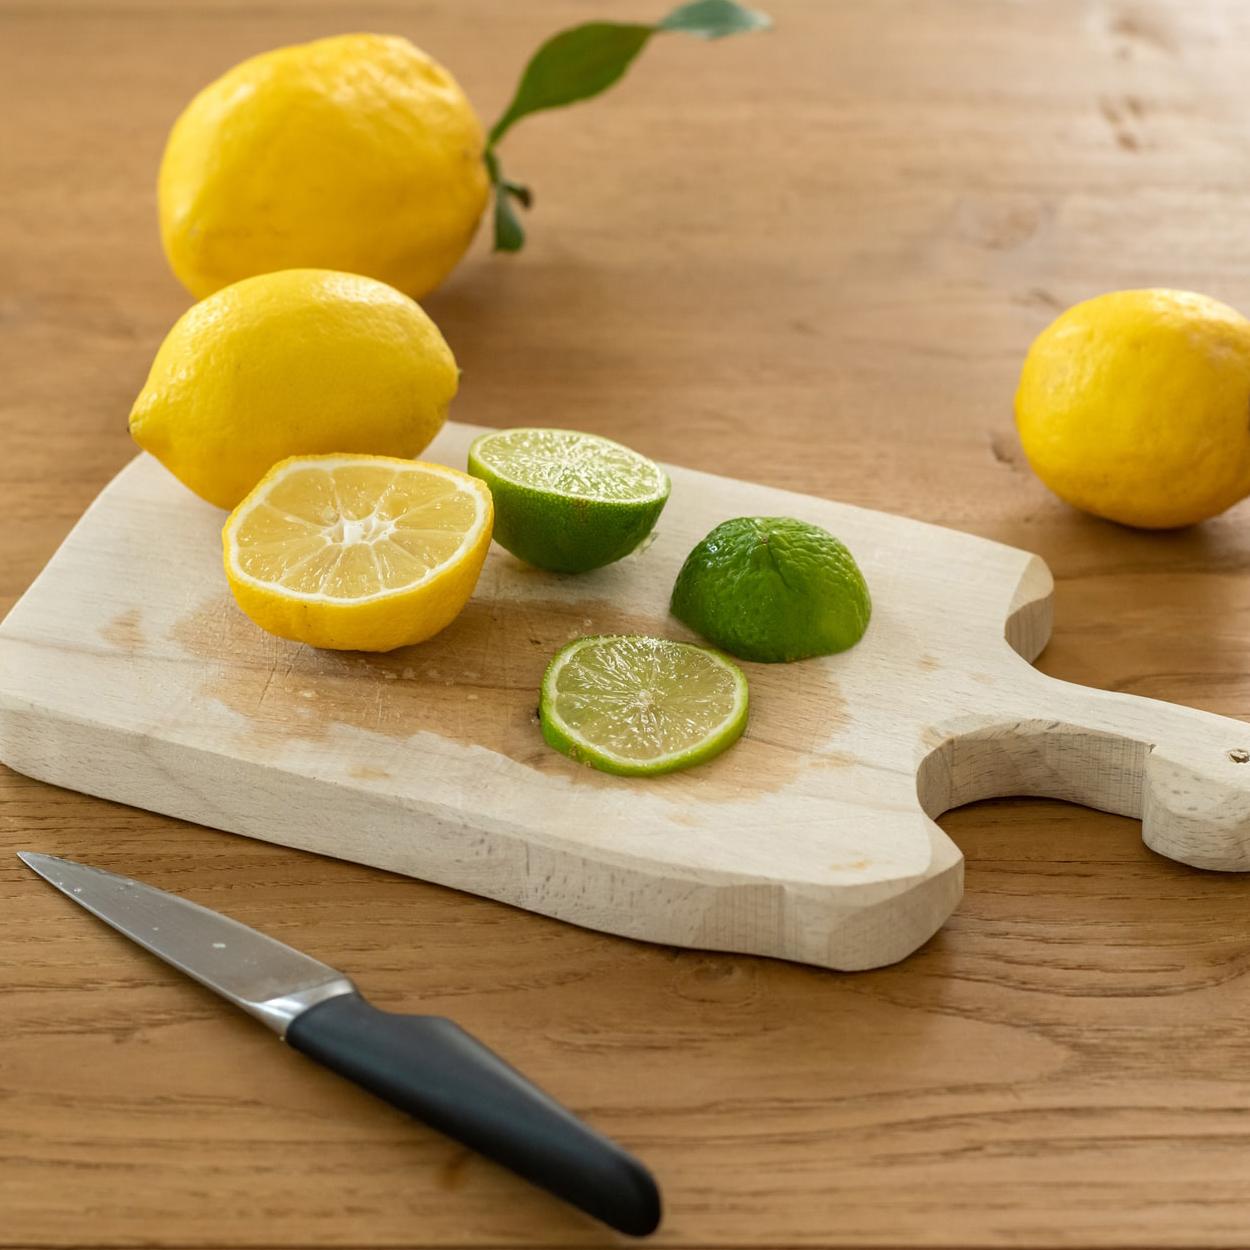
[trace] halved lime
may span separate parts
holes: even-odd
[[[651,531],[669,496],[670,479],[654,462],[607,438],[565,429],[517,428],[483,434],[469,447],[468,473],[488,483],[495,505],[494,539],[525,562],[550,571],[580,573],[611,563],[632,552]]]
[[[653,775],[682,769],[712,759],[739,738],[747,725],[748,683],[738,666],[717,652],[692,644],[634,634],[577,638],[558,652],[547,668],[541,687],[540,718],[546,742],[575,760],[618,775]]]
[[[839,652],[856,644],[866,631],[871,614],[871,600],[863,575],[846,545],[818,526],[789,517],[740,517],[719,524],[690,552],[676,580],[669,605],[673,615],[714,645],[739,658],[762,662],[791,661]]]

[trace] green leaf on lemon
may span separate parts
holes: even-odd
[[[524,231],[510,201],[514,198],[529,208],[528,190],[503,178],[494,148],[517,120],[534,113],[570,105],[602,93],[620,79],[654,34],[672,32],[712,39],[769,28],[772,20],[731,0],[694,0],[669,14],[657,24],[591,22],[556,33],[542,45],[527,64],[510,104],[489,132],[485,159],[495,191],[495,251],[518,251],[524,243]]]
[[[669,14],[655,28],[660,31],[675,31],[712,39],[771,28],[771,20],[766,14],[746,8],[730,0],[694,0]]]
[[[513,198],[527,209],[531,206],[532,196],[529,188],[508,179],[504,176],[496,154],[488,149],[484,158],[488,173],[495,190],[494,219],[494,251],[513,252],[518,251],[524,246],[525,234],[524,229],[512,203]]]
[[[559,32],[544,43],[531,59],[524,72],[512,102],[489,132],[489,143],[493,147],[517,120],[532,113],[568,105],[597,95],[619,80],[655,31],[648,25],[593,22]]]

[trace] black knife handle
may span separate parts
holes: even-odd
[[[595,1132],[449,1019],[432,1016],[410,1016],[383,1012],[355,993],[331,998],[304,1011],[288,1027],[284,1038],[291,1046],[399,1108],[620,1231],[640,1237],[653,1232],[660,1222],[660,1192],[644,1166],[612,1141]]]

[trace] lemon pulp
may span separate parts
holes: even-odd
[[[490,494],[477,480],[443,466],[376,456],[295,457],[276,465],[231,515],[223,531],[224,565],[237,601],[252,619],[272,633],[314,645],[344,649],[382,650],[423,640],[447,625],[464,606],[476,582],[490,540],[492,513]]]

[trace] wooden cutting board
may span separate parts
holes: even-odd
[[[1061,683],[1030,667],[1050,631],[1052,578],[1040,558],[983,539],[893,516],[679,468],[653,544],[616,565],[578,578],[543,573],[493,548],[473,600],[453,626],[427,644],[380,656],[319,652],[262,634],[234,607],[219,564],[220,512],[189,494],[153,460],[140,455],[101,494],[0,628],[0,759],[18,771],[67,787],[254,837],[406,873],[609,932],[678,945],[766,954],[847,970],[897,961],[928,939],[959,903],[962,856],[932,819],[953,806],[994,795],[1048,795],[1143,819],[1146,843],[1165,855],[1206,869],[1250,869],[1250,726],[1188,708]],[[539,679],[550,656],[567,640],[586,633],[642,632],[691,637],[666,611],[671,584],[688,549],[721,519],[742,514],[789,514],[823,525],[851,546],[873,591],[874,617],[863,643],[839,656],[787,665],[746,665],[753,708],[746,737],[724,755],[699,769],[654,779],[616,779],[579,766],[544,746],[535,715]],[[449,425],[426,456],[461,467],[474,427]]]

